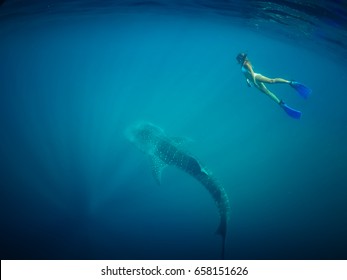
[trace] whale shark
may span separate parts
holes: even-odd
[[[227,230],[227,226],[230,213],[230,209],[229,200],[226,192],[222,185],[217,182],[210,173],[210,172],[205,169],[196,158],[188,153],[181,147],[187,139],[180,137],[170,137],[159,127],[149,122],[141,121],[129,127],[126,131],[126,137],[139,149],[150,157],[152,166],[153,175],[158,184],[161,184],[161,177],[163,169],[168,166],[174,166],[187,173],[197,180],[205,187],[212,197],[217,206],[220,218],[220,222],[216,233],[222,236],[222,245],[221,258],[224,259],[225,251],[225,243]]]

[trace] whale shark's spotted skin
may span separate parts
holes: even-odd
[[[220,224],[218,228],[217,233],[221,235],[223,240],[222,258],[224,258],[224,252],[227,224],[230,212],[230,207],[228,197],[223,187],[219,184],[216,181],[201,165],[198,160],[180,148],[182,139],[168,137],[161,128],[147,122],[141,122],[136,125],[128,129],[127,134],[128,139],[135,144],[138,148],[151,157],[153,168],[153,174],[160,185],[162,169],[168,165],[175,166],[189,174],[200,182],[209,192],[217,205],[220,217]]]

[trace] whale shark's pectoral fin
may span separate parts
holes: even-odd
[[[161,160],[157,157],[154,156],[150,159],[152,159],[152,172],[155,179],[160,186],[161,183],[161,178],[162,170],[168,165]]]

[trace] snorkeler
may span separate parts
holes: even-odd
[[[246,78],[246,81],[249,87],[253,85],[259,90],[269,96],[273,100],[290,116],[296,119],[300,119],[301,115],[301,112],[289,107],[284,101],[278,98],[275,94],[268,90],[264,83],[271,83],[269,84],[278,83],[283,83],[288,84],[294,88],[302,97],[306,99],[311,94],[311,90],[302,84],[294,81],[291,81],[280,78],[276,78],[272,79],[264,76],[258,73],[255,73],[251,64],[245,53],[239,53],[236,58],[236,59],[241,66],[241,70],[244,74]]]

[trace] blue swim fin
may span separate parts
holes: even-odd
[[[291,81],[290,84],[290,86],[294,88],[304,99],[307,99],[310,95],[312,91],[311,89],[304,85],[300,83],[295,81]]]
[[[282,100],[279,104],[289,116],[293,117],[291,118],[300,119],[301,117],[302,112],[301,114],[301,112],[290,107],[285,103]]]

